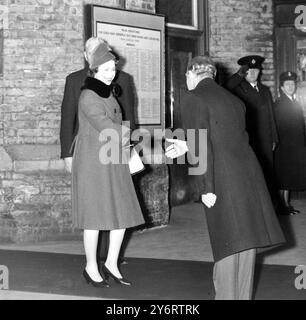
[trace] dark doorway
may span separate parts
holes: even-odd
[[[180,103],[182,95],[186,89],[186,81],[185,76],[187,64],[192,57],[208,52],[208,40],[209,36],[208,27],[208,13],[207,0],[194,0],[187,3],[186,1],[157,1],[157,12],[165,15],[167,24],[166,27],[166,73],[166,127],[174,130],[182,127],[181,118],[181,108]],[[193,198],[193,188],[188,175],[186,165],[178,165],[175,161],[173,165],[169,165],[170,181],[170,205],[173,206],[185,203]]]

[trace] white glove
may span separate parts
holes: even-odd
[[[70,157],[67,157],[69,158],[64,158],[65,168],[67,172],[71,173],[72,171],[72,159],[74,158]]]
[[[217,196],[215,194],[211,193],[206,193],[208,194],[203,194],[201,197],[202,202],[209,208],[213,207],[215,205],[217,198]]]
[[[183,155],[188,151],[187,142],[182,140],[174,139],[167,139],[165,140],[171,143],[172,143],[169,147],[168,146],[165,153],[166,157],[173,159],[177,158]]]

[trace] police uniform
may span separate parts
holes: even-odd
[[[257,69],[262,70],[262,63],[266,60],[262,56],[252,55],[240,58],[237,63],[242,67],[239,71],[230,78],[226,84],[227,89],[228,89],[242,100],[246,106],[246,128],[249,135],[249,141],[260,163],[265,175],[266,181],[269,187],[270,191],[274,193],[273,158],[273,147],[278,143],[278,139],[273,108],[273,99],[269,88],[258,81],[253,85],[246,80],[246,74],[240,73],[243,68],[245,72],[249,69]]]

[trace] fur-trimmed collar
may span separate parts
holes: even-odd
[[[81,90],[88,89],[93,91],[97,94],[103,98],[109,98],[111,93],[112,86],[109,86],[105,84],[101,81],[95,78],[91,77],[87,77],[84,85]]]

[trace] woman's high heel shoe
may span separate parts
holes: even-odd
[[[104,264],[102,268],[104,274],[105,274],[106,279],[108,280],[109,276],[110,277],[116,282],[120,284],[130,286],[131,284],[131,282],[124,278],[119,278],[114,275]]]
[[[84,268],[83,275],[88,284],[92,284],[95,287],[109,287],[109,284],[104,280],[100,281],[102,282],[97,282],[93,280],[92,279]]]

